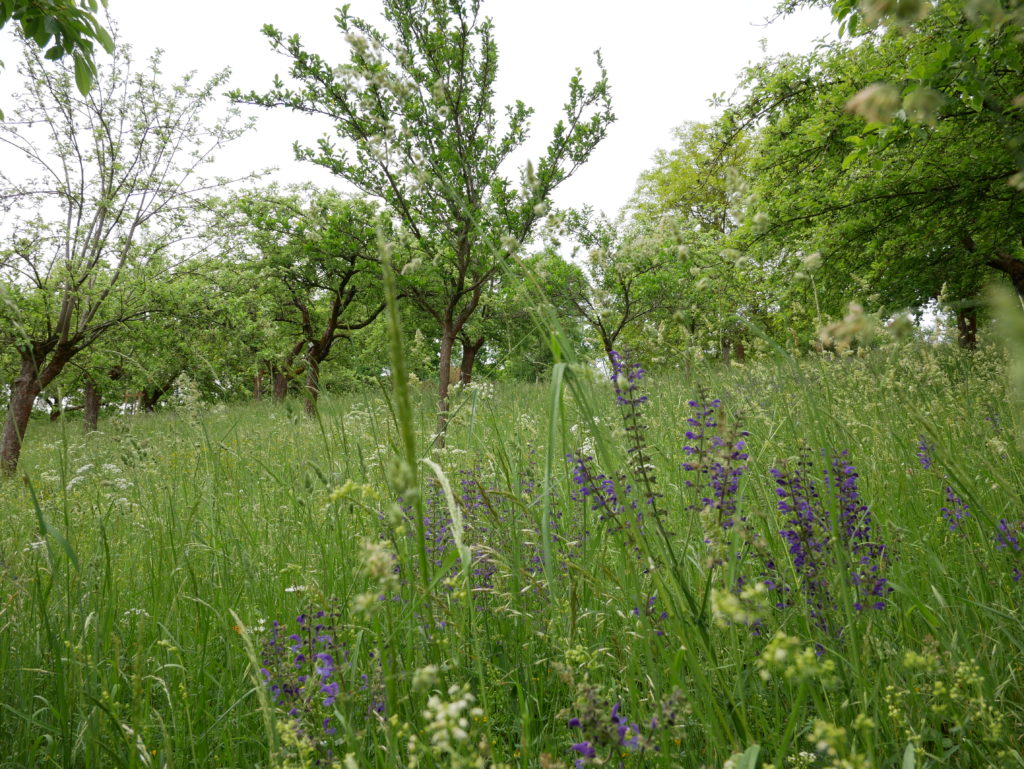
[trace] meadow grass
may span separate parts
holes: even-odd
[[[485,384],[460,393],[445,449],[430,451],[433,400],[425,388],[411,388],[414,455],[425,460],[410,474],[393,397],[382,390],[324,399],[317,419],[305,419],[298,404],[253,403],[109,418],[87,436],[75,420],[34,427],[23,457],[24,477],[0,486],[5,525],[0,538],[0,767],[472,767],[477,766],[823,767],[1024,766],[1024,627],[1022,623],[1022,419],[1006,397],[1006,360],[992,349],[975,354],[908,343],[858,357],[767,360],[728,368],[710,364],[648,376],[626,365],[616,387],[580,367],[559,368],[553,384]]]

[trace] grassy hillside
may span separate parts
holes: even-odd
[[[993,350],[969,356],[944,348],[906,346],[864,357],[764,363],[649,376],[627,363],[616,387],[587,372],[566,369],[561,386],[479,386],[462,393],[447,448],[430,454],[431,394],[417,391],[416,432],[423,463],[402,466],[393,408],[378,391],[324,402],[318,421],[306,419],[298,406],[187,407],[151,416],[110,418],[88,436],[75,420],[34,428],[22,462],[27,478],[0,486],[5,522],[0,538],[0,767],[538,766],[715,767],[1024,766],[1020,751],[1024,726],[1024,543],[1022,417],[1006,395],[1006,362]]]

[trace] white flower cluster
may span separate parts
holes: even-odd
[[[495,391],[494,383],[486,381],[476,380],[470,383],[466,389],[471,393],[475,392],[478,399],[485,400],[493,398]]]
[[[479,747],[470,738],[470,718],[483,718],[482,708],[474,706],[475,697],[469,690],[468,683],[461,686],[453,685],[448,689],[448,701],[443,700],[437,693],[431,696],[422,715],[427,724],[426,732],[429,736],[431,753],[446,766],[452,769],[485,769],[487,762]],[[410,739],[410,756],[415,755],[415,741]]]

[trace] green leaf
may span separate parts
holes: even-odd
[[[54,45],[46,51],[45,56],[46,60],[57,60],[63,57],[65,53],[65,51],[63,47],[59,45]]]
[[[41,48],[47,44],[51,36],[46,30],[42,22],[38,19],[34,19],[31,26],[32,32],[26,32],[26,35],[32,38],[36,45]]]
[[[733,754],[729,760],[734,769],[756,769],[757,762],[760,750],[758,743],[750,746],[742,753]]]
[[[105,28],[97,24],[94,30],[95,38],[108,54],[114,52],[114,42],[113,40]]]
[[[916,765],[916,755],[913,743],[908,742],[904,751],[902,761],[902,769],[915,769]]]
[[[92,72],[89,64],[84,57],[76,53],[74,56],[74,62],[75,78],[76,84],[81,94],[84,95],[88,93],[92,86],[93,80]]]

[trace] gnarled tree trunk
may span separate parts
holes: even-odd
[[[98,430],[98,420],[101,404],[101,397],[99,391],[94,383],[90,381],[86,383],[84,390],[84,405],[83,409],[84,419],[84,428],[85,432],[92,432]]]
[[[16,471],[24,438],[35,401],[40,393],[64,368],[76,352],[75,348],[65,343],[42,343],[21,350],[21,361],[19,373],[11,385],[11,397],[0,443],[0,475],[11,476]],[[52,358],[43,366],[39,365],[52,353]]]
[[[153,412],[161,399],[169,392],[173,389],[174,384],[182,372],[178,371],[174,375],[169,377],[159,384],[143,390],[143,396],[140,401],[140,408],[145,412],[149,413]]]
[[[1004,273],[1009,277],[1015,289],[1020,296],[1024,297],[1024,261],[1005,253],[1000,253],[995,257],[988,260],[987,265]]]
[[[35,401],[42,389],[39,382],[33,360],[23,357],[19,374],[11,386],[11,398],[0,444],[0,471],[4,475],[11,475],[16,471],[24,437]]]
[[[469,385],[472,380],[472,373],[475,362],[476,356],[484,342],[484,337],[480,336],[474,342],[464,337],[462,339],[462,359],[459,369],[461,373],[461,385]]]

